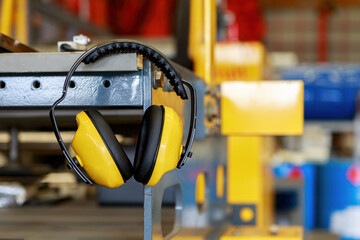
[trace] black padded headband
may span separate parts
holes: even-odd
[[[123,41],[114,41],[106,43],[93,50],[91,54],[84,58],[83,62],[86,64],[93,63],[105,56],[115,53],[131,53],[135,52],[141,54],[146,57],[160,69],[169,80],[175,91],[177,95],[181,97],[183,100],[188,99],[187,94],[184,88],[181,75],[172,65],[170,60],[166,58],[163,54],[151,47],[142,43],[134,41],[125,40]]]

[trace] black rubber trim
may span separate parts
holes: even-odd
[[[164,122],[165,110],[163,106],[152,105],[146,110],[142,120],[138,141],[136,149],[134,165],[134,178],[139,182],[146,184],[148,183],[152,175],[155,165],[158,154],[163,128]]]
[[[88,116],[94,125],[106,146],[108,150],[119,170],[125,182],[133,175],[133,168],[129,159],[123,149],[121,145],[117,140],[112,130],[109,125],[101,114],[101,113],[96,110],[88,110],[84,112],[88,115]]]
[[[93,63],[102,58],[110,54],[117,53],[133,53],[133,52],[141,54],[146,57],[159,68],[169,80],[175,91],[177,95],[184,99],[188,99],[188,97],[182,82],[182,77],[178,70],[172,65],[171,61],[158,51],[151,47],[141,43],[133,41],[122,40],[120,41],[115,41],[107,43],[101,46],[83,60],[85,64]]]
[[[65,43],[60,46],[60,51],[63,52],[80,52],[84,50],[76,49],[73,48],[68,44]]]

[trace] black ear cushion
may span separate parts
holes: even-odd
[[[161,139],[163,126],[164,122],[164,117],[165,111],[163,106],[152,105],[146,110],[142,120],[141,127],[138,139],[136,151],[135,155],[134,168],[134,176],[137,181],[142,183],[147,184],[151,177],[155,164]]]
[[[133,168],[130,161],[124,151],[121,145],[117,140],[112,130],[109,125],[99,111],[93,110],[84,111],[89,117],[96,128],[98,132],[105,144],[116,164],[124,180],[124,182],[130,178],[133,174]]]

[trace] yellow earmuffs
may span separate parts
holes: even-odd
[[[194,139],[196,120],[196,91],[190,83],[181,79],[180,75],[165,57],[153,49],[143,44],[131,41],[115,41],[100,46],[96,46],[82,54],[69,71],[64,83],[63,94],[53,105],[50,111],[50,118],[53,125],[55,135],[68,162],[68,167],[73,169],[86,183],[93,184],[92,180],[96,183],[105,187],[114,188],[121,186],[133,175],[138,182],[151,186],[156,185],[164,174],[176,167],[181,168],[192,154],[190,150]],[[183,84],[189,88],[192,101],[190,127],[186,145],[182,147],[183,129],[181,120],[177,113],[170,107],[153,105],[146,109],[142,120],[135,155],[134,168],[121,145],[117,140],[111,128],[100,113],[96,110],[81,111],[76,117],[78,128],[72,142],[72,146],[76,154],[72,159],[66,148],[60,135],[54,114],[55,108],[65,97],[70,80],[78,65],[82,62],[88,63],[93,62],[110,53],[131,51],[137,52],[147,57],[159,67],[169,79],[176,93],[183,99],[188,99]],[[81,171],[80,166],[84,169],[91,180]]]

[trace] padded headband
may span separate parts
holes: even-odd
[[[163,55],[163,54],[151,47],[139,42],[134,41],[122,40],[121,42],[117,41],[106,43],[96,49],[83,60],[85,64],[93,63],[107,55],[115,53],[131,53],[135,52],[141,54],[146,57],[160,69],[169,80],[175,91],[177,95],[181,97],[183,100],[188,99],[187,94],[184,88],[181,75],[175,68],[171,63],[172,62]]]

